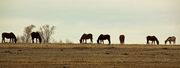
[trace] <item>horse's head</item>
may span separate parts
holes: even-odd
[[[156,43],[157,41],[157,45],[159,45],[159,41],[157,39]]]
[[[159,44],[159,42],[157,38],[155,39],[157,44],[158,46]]]
[[[100,43],[98,38],[97,43],[99,44]]]
[[[166,45],[168,40],[163,41],[165,42]]]
[[[15,36],[14,38],[14,42],[16,43],[17,42],[17,38]]]
[[[78,40],[81,42],[79,43],[82,43],[82,39]]]

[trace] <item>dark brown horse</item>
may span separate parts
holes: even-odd
[[[147,43],[148,45],[150,40],[151,42],[152,40],[152,44],[155,44],[155,40],[158,46],[159,44],[159,43],[158,39],[154,36],[148,36],[146,37]]]
[[[119,36],[120,44],[124,44],[125,40],[125,35],[121,35]]]
[[[165,43],[166,45],[168,41],[169,43],[170,45],[172,41],[174,45],[176,42],[176,37],[174,36],[170,36],[172,37],[168,37],[165,41]]]
[[[87,43],[87,41],[89,38],[92,44],[93,42],[93,35],[91,34],[86,34],[84,33],[81,37],[79,41],[81,42],[79,43]]]
[[[12,42],[16,43],[17,39],[14,33],[10,32],[10,33],[3,32],[5,33],[2,33],[2,43],[5,43],[5,38],[9,39],[11,40],[8,42],[12,43],[10,42],[14,43]]]
[[[36,44],[39,38],[39,42],[40,44],[42,40],[40,35],[39,32],[32,32],[31,35],[32,39],[32,43],[34,43],[34,39],[36,38]]]
[[[111,36],[107,34],[105,35],[102,34],[98,37],[97,42],[98,44],[103,43],[104,45],[104,40],[108,40],[109,42],[109,44],[111,44],[110,37]]]

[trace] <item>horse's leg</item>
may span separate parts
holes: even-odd
[[[15,39],[13,38],[12,37],[11,43],[15,43]]]
[[[99,40],[99,43],[102,44],[102,40]]]
[[[84,39],[82,39],[82,43],[84,43]]]
[[[120,41],[121,44],[123,44],[122,38]]]
[[[13,37],[12,39],[12,43],[15,43],[15,39]]]
[[[102,44],[102,40],[99,40],[99,43]]]
[[[92,44],[93,42],[92,37],[90,40]]]
[[[5,43],[6,42],[4,37],[3,42]]]
[[[171,41],[168,42],[171,44]]]
[[[156,43],[156,41],[153,41],[154,46]]]
[[[10,37],[9,43],[11,43],[11,39]]]
[[[93,39],[91,39],[91,43],[93,43]]]
[[[38,41],[36,37],[36,39],[36,44]]]
[[[85,39],[85,43],[87,43],[87,39]]]
[[[99,41],[101,42],[99,43],[104,44],[104,41],[102,40]]]
[[[2,41],[3,44],[5,42],[5,38],[3,36]]]
[[[153,44],[156,42],[152,41],[152,45]]]
[[[6,41],[6,39],[4,39],[4,44]]]
[[[122,44],[124,44],[124,39],[122,39]]]
[[[151,40],[151,44],[154,44],[153,40],[152,42]]]
[[[32,38],[32,43],[34,43],[34,38]]]
[[[149,44],[149,40],[147,38],[147,44]]]

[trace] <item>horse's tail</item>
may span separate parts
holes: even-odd
[[[3,43],[5,39],[4,34],[3,32],[2,34],[2,43]]]
[[[149,44],[149,36],[146,37],[147,44]]]
[[[93,43],[93,35],[91,33],[90,36],[91,43]]]
[[[176,42],[176,37],[174,35],[174,45]]]
[[[110,35],[108,35],[109,46],[111,44]]]

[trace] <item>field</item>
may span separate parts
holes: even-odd
[[[0,68],[180,68],[180,46],[178,45],[152,45],[134,44],[120,45],[118,44],[108,45],[88,44],[0,44]]]

